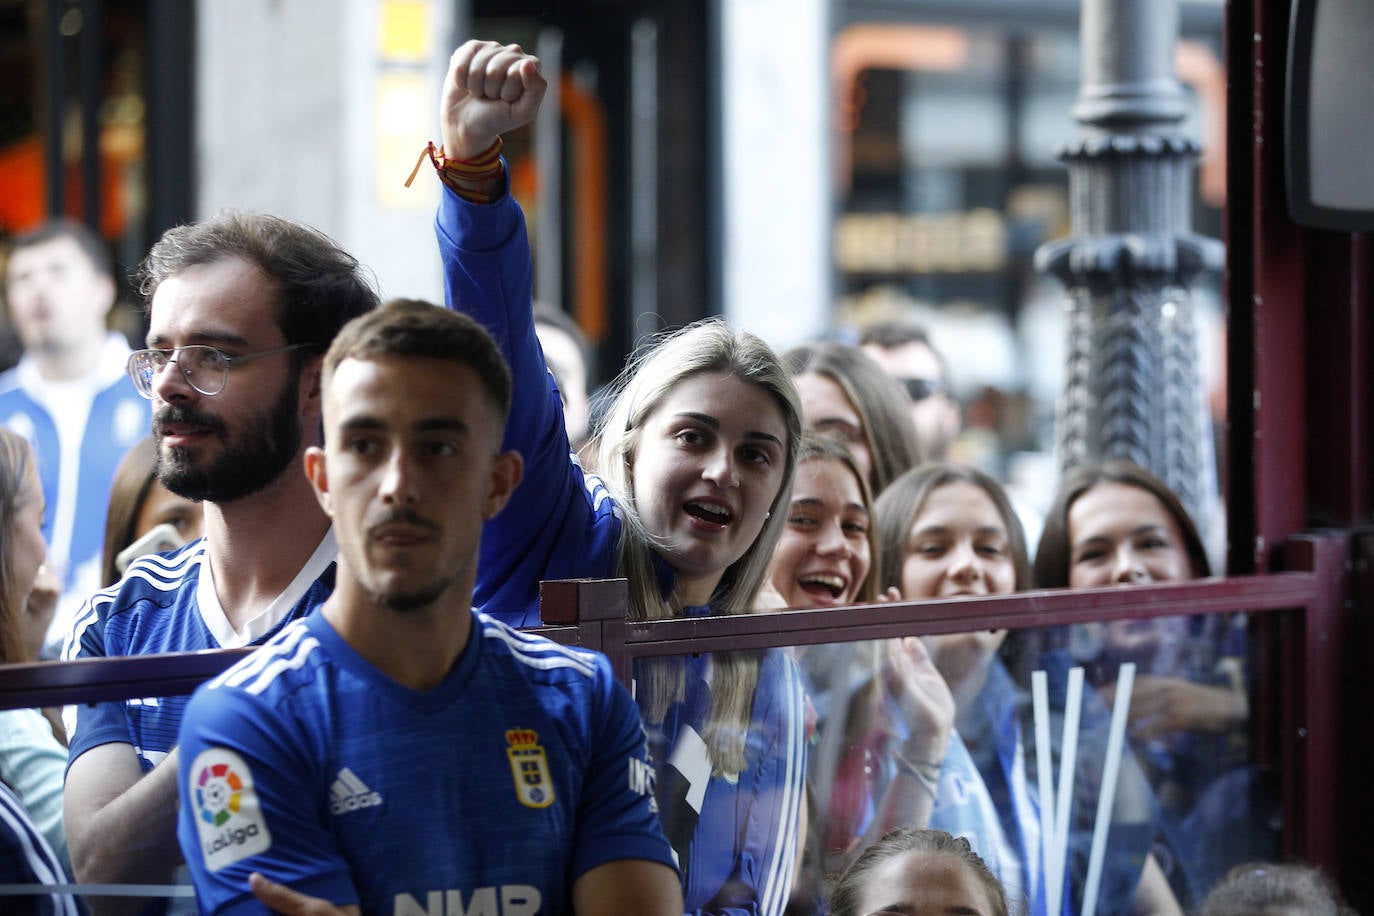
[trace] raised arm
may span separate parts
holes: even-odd
[[[494,335],[510,365],[516,386],[515,404],[522,409],[516,429],[508,429],[508,441],[533,441],[554,418],[545,402],[556,406],[558,399],[550,397],[547,371],[533,326],[531,255],[522,212],[507,192],[504,161],[494,162],[495,176],[475,181],[463,165],[448,166],[454,160],[464,161],[497,151],[501,135],[533,120],[547,88],[536,58],[523,52],[519,46],[470,40],[453,53],[441,93],[440,120],[445,159],[436,162],[445,190],[435,227],[445,268],[447,305],[477,319]],[[524,414],[535,410],[540,429],[534,429],[536,418]]]
[[[522,214],[507,192],[504,162],[495,161],[496,177],[473,181],[460,166],[446,167],[453,159],[464,160],[494,150],[502,134],[532,121],[547,88],[537,58],[523,53],[517,45],[502,46],[494,42],[469,41],[453,53],[441,95],[440,116],[445,159],[436,161],[445,189],[435,224],[444,265],[447,305],[476,319],[494,335],[510,365],[516,386],[515,404],[527,411],[536,410],[540,426],[550,421],[547,372],[533,326],[531,254]],[[512,435],[528,441],[535,436],[533,418],[521,414],[518,430],[508,429],[508,448]]]
[[[504,165],[496,177],[473,181],[469,168],[440,169],[445,187],[436,219],[436,234],[444,266],[446,303],[482,323],[496,339],[513,373],[513,398],[503,448],[520,452],[525,461],[525,477],[504,511],[485,526],[475,597],[477,607],[514,626],[537,624],[538,582],[542,579],[610,576],[614,568],[611,532],[600,538],[592,534],[598,499],[586,490],[581,472],[572,461],[559,397],[547,369],[533,324],[531,255],[522,212],[507,192]],[[441,94],[440,117],[445,156],[461,160],[488,158],[501,134],[532,121],[547,88],[537,59],[515,46],[471,40],[454,52]]]

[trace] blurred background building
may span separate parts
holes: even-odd
[[[708,315],[725,314],[781,348],[818,337],[855,338],[860,324],[881,318],[915,317],[945,356],[965,424],[951,456],[983,465],[1028,494],[1047,495],[1054,472],[1052,425],[1064,368],[1063,290],[1031,265],[1037,247],[1068,234],[1068,174],[1055,153],[1078,133],[1071,112],[1079,84],[1079,0],[595,0],[468,2],[433,0],[199,0],[0,0],[0,234],[20,232],[49,212],[69,213],[98,226],[128,269],[166,227],[230,206],[270,210],[318,225],[373,268],[384,294],[440,298],[442,282],[428,227],[438,191],[433,180],[401,186],[436,126],[436,93],[451,49],[468,35],[518,42],[542,55],[556,97],[534,129],[506,145],[516,192],[531,220],[539,298],[573,314],[593,344],[604,383],[642,335]],[[1222,0],[1182,0],[1176,70],[1189,105],[1182,131],[1203,144],[1194,197],[1195,232],[1220,238],[1225,186]],[[1194,289],[1203,379],[1217,420],[1225,412],[1219,278],[1212,275]],[[137,317],[121,318],[132,337],[142,336]]]

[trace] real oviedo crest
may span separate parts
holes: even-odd
[[[533,808],[546,808],[554,802],[554,788],[545,751],[538,743],[538,733],[527,729],[511,729],[506,732],[507,752],[512,771],[517,797],[521,804]]]

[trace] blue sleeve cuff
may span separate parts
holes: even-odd
[[[465,248],[457,244],[456,238],[461,238],[469,242],[465,250],[479,252],[497,251],[509,242],[511,235],[520,228],[522,217],[517,201],[507,192],[489,204],[478,204],[470,202],[445,185],[442,190],[436,221],[436,229],[441,241],[455,248]],[[456,237],[449,233],[447,227],[455,227]]]

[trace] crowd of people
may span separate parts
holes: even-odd
[[[0,712],[0,884],[85,884],[87,893],[30,894],[34,912],[536,913],[959,913],[1056,916],[1092,905],[1101,913],[1233,913],[1250,892],[1292,909],[1333,890],[1296,866],[1269,865],[1268,790],[1247,746],[1247,648],[1244,618],[1155,618],[1041,631],[994,631],[637,660],[630,693],[600,655],[537,636],[541,580],[625,577],[632,620],[661,620],[1185,580],[1211,574],[1197,530],[1173,494],[1146,470],[1112,461],[1065,476],[1034,549],[1003,485],[983,471],[946,460],[959,420],[938,352],[917,328],[873,327],[859,345],[821,342],[778,354],[761,338],[714,318],[658,335],[635,354],[593,410],[587,401],[584,340],[534,301],[524,214],[508,190],[500,136],[533,120],[547,87],[537,60],[516,46],[470,41],[455,52],[442,90],[436,235],[445,268],[445,305],[380,298],[359,262],[321,232],[277,216],[228,211],[164,234],[134,278],[148,309],[146,348],[131,351],[102,328],[114,296],[108,265],[71,224],[55,224],[14,246],[5,287],[27,353],[0,391],[0,661],[69,660],[258,646],[196,694],[71,707],[58,729],[42,710]],[[1131,664],[1130,740],[1109,766],[1111,713],[1126,662]],[[1070,768],[1068,816],[1056,822],[1042,789],[1059,765]],[[1039,722],[1031,672],[1046,676],[1052,723]],[[1115,794],[1105,824],[1094,820],[1103,792]]]

